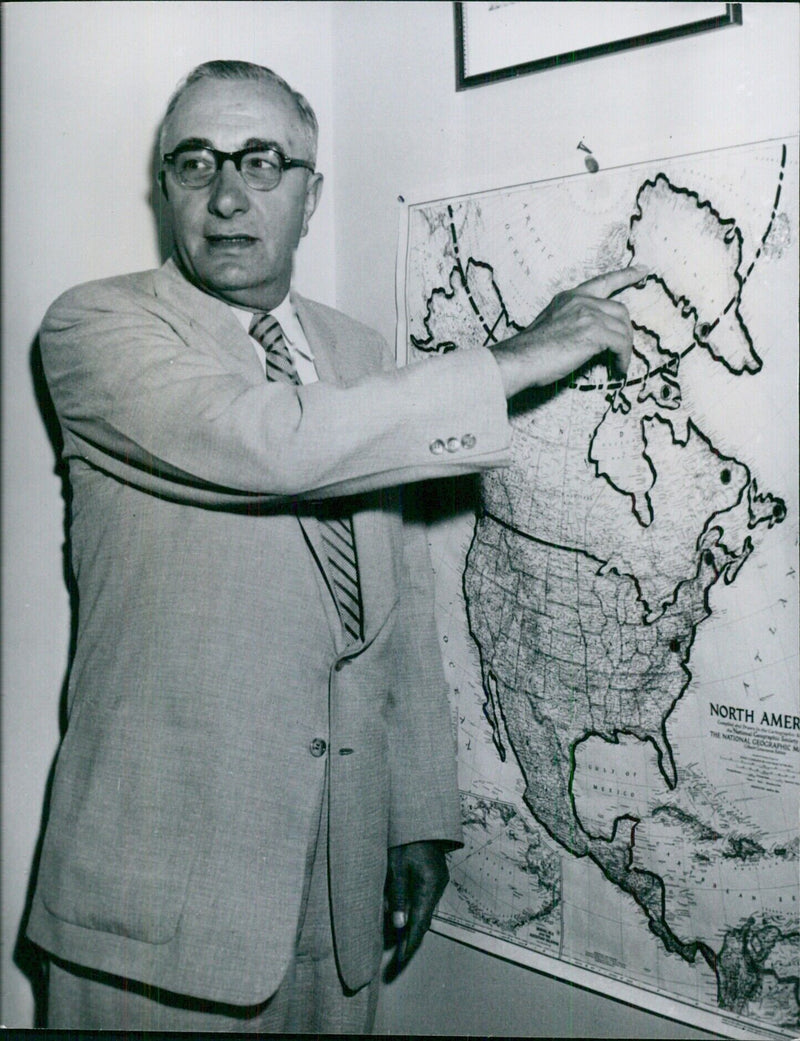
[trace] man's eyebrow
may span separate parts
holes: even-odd
[[[283,146],[273,140],[257,138],[249,138],[242,147],[248,149],[268,150],[272,149],[284,153],[285,151]]]
[[[173,150],[174,151],[185,148],[213,148],[214,146],[210,140],[203,138],[190,137],[180,140],[175,146]]]
[[[285,151],[284,147],[274,140],[251,137],[246,140],[239,150],[249,149],[264,150],[272,149],[284,153]],[[215,149],[216,147],[211,140],[204,138],[191,137],[180,140],[173,150],[188,148],[204,148]]]

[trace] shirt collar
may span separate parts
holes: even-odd
[[[303,330],[294,302],[291,291],[276,307],[272,308],[270,312],[280,324],[285,341],[290,348],[313,362],[314,356]],[[229,305],[246,331],[248,331],[254,312],[250,310],[240,308],[234,305]]]

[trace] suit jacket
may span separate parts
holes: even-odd
[[[196,289],[170,260],[162,269],[79,286],[55,301],[42,326],[41,347],[48,383],[61,422],[72,490],[71,547],[79,598],[77,645],[68,687],[68,726],[60,749],[28,934],[59,957],[183,993],[241,1005],[262,1001],[278,987],[291,955],[298,921],[308,843],[328,769],[331,893],[337,951],[344,982],[355,989],[378,969],[387,846],[425,839],[460,840],[452,733],[433,614],[430,568],[424,534],[402,516],[403,483],[507,463],[509,432],[498,367],[483,348],[395,372],[389,351],[375,333],[330,308],[300,299],[298,309],[322,382],[301,387],[267,383],[248,337],[226,304]],[[351,496],[365,614],[364,644],[348,649],[319,560],[323,559],[313,501]]]

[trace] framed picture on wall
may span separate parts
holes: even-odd
[[[454,3],[457,91],[582,60],[742,23],[742,3],[678,2],[559,2],[509,2],[468,0]]]

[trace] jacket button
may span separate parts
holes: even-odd
[[[447,451],[451,453],[457,452],[461,446],[461,442],[459,438],[455,437],[448,438],[446,445]]]
[[[324,755],[327,747],[325,740],[318,738],[314,738],[310,744],[310,752],[312,756],[317,758]]]
[[[462,446],[466,449],[471,449],[475,447],[476,443],[476,439],[474,435],[470,433],[463,435],[461,442]]]
[[[430,443],[429,449],[431,453],[437,455],[443,453],[445,449],[445,443],[440,439],[436,439]]]

